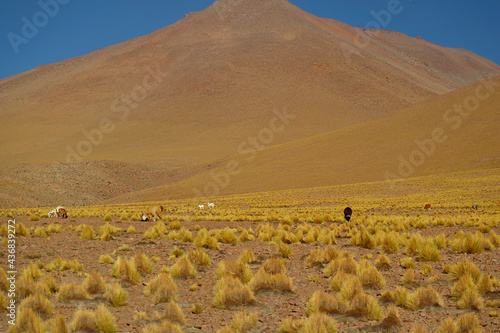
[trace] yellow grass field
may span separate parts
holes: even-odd
[[[55,332],[65,327],[72,331],[93,330],[104,332],[156,332],[162,329],[178,332],[318,332],[322,329],[332,332],[497,332],[500,301],[499,247],[500,243],[500,174],[498,168],[484,171],[423,177],[396,181],[258,193],[209,198],[216,206],[209,210],[206,202],[188,200],[82,207],[65,207],[69,213],[69,219],[47,218],[48,208],[0,209],[2,250],[0,310],[3,314],[0,323],[1,331],[24,332]],[[165,207],[162,220],[147,222],[138,221],[145,207],[158,203]],[[9,288],[16,291],[16,327],[8,324]],[[354,211],[350,224],[343,219],[343,208],[350,206]],[[16,236],[10,236],[8,222],[15,220]],[[15,260],[9,263],[8,251],[15,248]],[[13,275],[16,279],[14,286],[6,278]]]

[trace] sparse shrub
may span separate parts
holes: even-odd
[[[436,331],[436,333],[453,333],[457,332],[457,327],[454,320],[450,318],[446,318],[441,324]]]
[[[86,278],[83,284],[84,289],[90,294],[95,294],[100,293],[105,291],[105,283],[103,278],[102,277],[98,272],[94,272]]]
[[[376,267],[380,270],[384,271],[389,270],[391,266],[391,262],[389,258],[384,254],[383,254],[379,256],[379,257],[375,262],[375,267]]]
[[[289,246],[284,243],[285,242],[280,241],[277,245],[277,254],[284,258],[290,258],[292,254],[292,252]]]
[[[32,310],[41,317],[47,317],[53,314],[53,308],[51,302],[43,295],[37,293],[29,296],[23,300],[19,306],[18,311],[21,311],[27,308]]]
[[[240,279],[243,283],[247,283],[253,278],[253,274],[248,265],[249,264],[244,264],[240,262],[228,261],[223,261],[219,263],[216,275],[218,279],[222,278],[222,277],[227,275],[236,278]]]
[[[441,307],[445,305],[441,297],[433,287],[419,287],[411,297],[411,305],[412,303],[411,309],[420,309],[424,307],[431,306],[439,306]]]
[[[141,279],[140,274],[132,263],[126,259],[120,256],[114,264],[112,268],[111,275],[113,277],[115,277],[132,284],[139,284]]]
[[[200,266],[211,266],[212,262],[209,255],[199,247],[196,247],[196,248],[189,252],[188,254],[188,258],[192,263],[197,265]]]
[[[34,235],[40,238],[47,238],[47,235],[45,231],[42,227],[37,227],[34,232]]]
[[[231,323],[231,327],[233,331],[233,332],[237,332],[244,333],[249,331],[253,328],[257,326],[258,320],[258,315],[255,311],[255,313],[247,313],[247,311],[241,311],[243,312],[238,312],[233,318]]]
[[[106,286],[106,290],[103,296],[103,298],[107,300],[112,306],[117,307],[122,306],[127,304],[128,298],[128,293],[121,287],[120,283],[115,283]]]
[[[185,318],[179,306],[177,305],[173,299],[171,299],[165,306],[164,314],[163,319],[166,319],[174,323],[183,324],[187,323],[186,322]]]
[[[214,294],[213,307],[224,309],[231,306],[246,305],[250,304],[255,302],[255,297],[252,291],[249,286],[244,284],[238,279],[229,276],[225,276],[217,282],[214,290]]]
[[[109,255],[101,255],[99,258],[99,263],[103,264],[108,263],[112,264],[113,263],[115,262],[113,258]]]
[[[73,319],[69,327],[70,332],[83,331],[99,331],[99,327],[97,326],[96,319],[96,315],[94,311],[84,310],[80,309],[75,312],[73,316]]]
[[[401,280],[401,283],[404,285],[411,285],[415,283],[415,273],[413,269],[410,269],[406,271]]]
[[[155,304],[169,302],[176,299],[176,295],[177,287],[172,279],[169,274],[162,272],[150,281],[146,286],[144,290],[144,295],[147,297],[153,296]]]
[[[95,317],[96,325],[101,333],[113,333],[118,332],[118,328],[116,323],[116,319],[111,313],[105,305],[101,303],[97,308],[95,312]]]
[[[66,283],[61,286],[58,293],[57,298],[60,301],[75,300],[79,300],[88,299],[91,297],[90,296],[82,285],[75,284],[71,283]]]
[[[252,250],[250,249],[245,249],[240,256],[238,260],[239,261],[243,263],[243,264],[252,263],[256,261],[255,256]]]
[[[475,287],[473,288],[468,288],[464,291],[462,295],[458,301],[457,304],[460,309],[464,309],[480,311],[484,308],[484,302],[481,296]]]
[[[140,253],[133,257],[132,262],[138,272],[142,274],[148,274],[153,272],[153,266],[151,262],[147,257],[147,256],[141,253]]]
[[[80,236],[80,238],[85,239],[94,239],[95,235],[94,231],[92,227],[88,225],[83,225],[82,228]]]
[[[161,325],[157,324],[149,324],[145,326],[142,330],[142,333],[157,333],[161,332],[176,333],[181,333],[183,332],[179,325],[171,322],[168,320],[164,320]]]
[[[16,320],[16,324],[11,329],[13,333],[45,333],[44,326],[42,320],[31,308],[26,308],[18,311]]]
[[[173,278],[178,278],[197,277],[197,272],[189,260],[187,255],[183,255],[183,256],[179,258],[176,262],[170,269],[170,273]]]
[[[191,312],[194,314],[200,314],[203,310],[203,306],[200,304],[199,303],[195,303],[191,308]]]
[[[477,317],[474,313],[465,313],[458,318],[457,323],[457,332],[473,332],[478,333],[482,332],[482,330]]]
[[[440,252],[436,245],[432,240],[433,239],[425,239],[425,240],[421,242],[417,250],[418,252],[418,259],[421,261],[433,261],[431,262],[441,261],[441,257]]]

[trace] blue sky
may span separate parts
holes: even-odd
[[[214,2],[198,0],[175,1],[171,0],[13,0],[0,2],[0,79],[43,65],[86,54],[98,49],[147,34],[177,21],[190,12],[204,9]],[[381,27],[403,33],[413,37],[420,36],[427,40],[443,46],[464,48],[500,64],[500,0],[329,0],[325,1],[307,0],[289,0],[294,4],[305,10],[318,16],[332,18],[357,27],[372,26],[375,21],[373,13],[380,13],[399,1],[398,13],[384,18]],[[35,23],[35,30],[30,30],[29,25]]]

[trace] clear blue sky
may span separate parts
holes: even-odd
[[[184,1],[162,0],[3,0],[0,5],[0,79],[29,70],[38,66],[86,54],[98,49],[153,32],[182,18],[189,12],[203,10],[215,1],[189,0]],[[401,11],[382,24],[383,28],[400,32],[414,37],[421,36],[427,40],[443,46],[464,48],[500,64],[500,0],[328,0],[324,1],[310,0],[289,0],[294,4],[305,10],[318,16],[332,18],[357,27],[364,27],[375,19],[370,12],[378,13],[388,8],[389,3],[400,2]],[[36,22],[39,26],[36,31],[29,30],[27,26]],[[41,4],[47,4],[46,8],[49,14],[44,14]],[[54,3],[58,4],[57,11]],[[12,39],[17,49],[13,46]]]

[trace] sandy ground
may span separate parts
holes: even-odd
[[[127,305],[116,308],[109,306],[110,311],[116,316],[120,332],[140,332],[144,323],[135,323],[132,318],[137,311],[145,311],[150,319],[162,311],[162,305],[155,306],[153,300],[143,295],[145,284],[159,273],[163,265],[170,266],[175,262],[168,259],[170,252],[176,247],[183,249],[186,253],[194,247],[193,243],[186,243],[164,237],[151,241],[143,239],[144,232],[155,223],[147,222],[120,221],[116,218],[110,223],[124,230],[113,235],[115,239],[110,241],[80,239],[78,231],[68,230],[67,226],[91,225],[96,232],[105,222],[100,218],[43,219],[31,222],[27,216],[17,216],[16,223],[22,223],[27,227],[46,226],[51,223],[60,223],[63,227],[62,233],[49,233],[49,238],[27,237],[18,237],[16,260],[18,270],[33,262],[49,263],[58,257],[67,260],[75,259],[83,264],[83,273],[99,272],[107,283],[119,281],[111,276],[112,264],[99,264],[99,255],[110,254],[115,259],[119,256],[130,258],[139,253],[143,253],[151,259],[154,255],[162,259],[154,265],[154,273],[143,276],[140,285],[124,285],[129,296]],[[214,264],[210,267],[198,270],[198,277],[191,279],[176,279],[178,303],[186,318],[187,324],[181,328],[186,332],[213,332],[225,325],[230,324],[232,317],[239,311],[258,312],[258,327],[251,332],[277,332],[283,319],[287,317],[306,318],[306,305],[316,290],[328,291],[329,282],[324,276],[320,267],[308,268],[304,262],[311,250],[325,247],[316,243],[310,244],[290,244],[293,254],[287,261],[287,275],[293,279],[294,293],[256,292],[256,303],[247,307],[223,310],[212,307],[217,266],[222,261],[237,260],[244,249],[252,249],[259,262],[250,266],[255,275],[262,262],[276,254],[276,246],[257,240],[230,245],[220,243],[220,250],[206,249]],[[442,261],[429,263],[432,267],[432,273],[437,279],[432,285],[442,296],[445,306],[441,308],[427,308],[415,311],[398,308],[403,325],[397,332],[409,332],[413,324],[423,323],[432,333],[446,317],[457,318],[465,311],[457,309],[456,303],[448,295],[453,284],[447,275],[442,273],[445,264],[453,264],[468,256],[484,273],[500,278],[500,258],[498,250],[485,252],[481,254],[468,255],[441,249]],[[398,253],[387,254],[392,263],[390,270],[382,272],[386,280],[386,287],[381,290],[366,289],[367,293],[379,298],[382,291],[389,289],[395,290],[406,270],[398,264],[405,255],[402,247]],[[69,324],[76,309],[83,308],[95,308],[102,299],[98,297],[94,300],[61,302],[54,295],[50,298],[56,313],[61,313]],[[338,332],[370,332],[365,326],[372,326],[381,322],[351,317],[336,317]],[[180,223],[196,236],[195,225],[209,229],[229,227],[257,228],[259,222],[185,222]],[[381,253],[380,247],[370,250],[348,245],[349,239],[337,238],[336,248],[349,251],[359,263],[364,254],[373,254],[372,265]],[[481,311],[476,313],[485,332],[500,332],[499,320],[488,316],[494,309],[486,307]],[[53,274],[59,286],[63,283],[82,283],[84,279],[69,271],[55,271]],[[417,230],[424,236],[445,233],[448,239],[457,231],[458,227],[435,227]],[[415,280],[419,283],[410,289],[416,289],[426,279],[419,272],[424,263],[414,258],[416,265]],[[0,249],[1,265],[7,271],[6,246]],[[204,310],[199,314],[191,314],[190,307],[196,303],[202,304]],[[7,318],[4,313],[0,318],[0,331],[7,331]],[[498,292],[485,295],[485,299],[500,299]],[[124,231],[132,224],[136,230],[136,234],[128,234]],[[118,251],[121,245],[128,245],[132,251]],[[187,290],[195,283],[200,285],[195,292]],[[475,231],[475,228],[460,228],[465,231]],[[500,226],[492,230],[500,234]],[[312,282],[311,277],[317,277],[317,282]],[[3,225],[8,218],[2,217]]]

